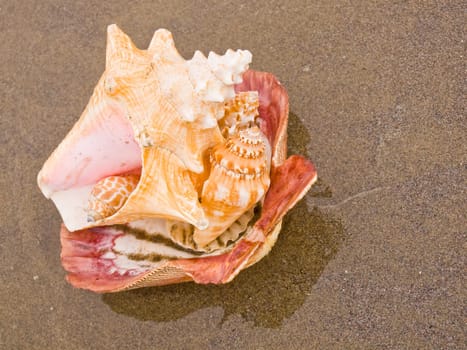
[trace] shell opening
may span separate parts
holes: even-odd
[[[82,117],[50,157],[44,165],[38,176],[38,184],[44,194],[52,199],[58,209],[67,228],[72,231],[89,226],[87,208],[89,199],[94,185],[101,180],[110,176],[124,174],[138,174],[141,170],[142,163],[141,156],[141,149],[134,137],[133,131],[122,108],[105,98],[101,80],[89,104]],[[87,118],[90,114],[94,118]]]

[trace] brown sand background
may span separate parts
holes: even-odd
[[[0,158],[2,163],[0,217],[0,349],[442,349],[460,349],[466,346],[466,294],[465,290],[466,206],[465,163],[466,159],[465,62],[465,1],[111,1],[0,1]],[[146,48],[155,29],[163,27],[170,29],[183,56],[190,57],[195,50],[223,52],[228,48],[244,48],[253,51],[253,68],[275,73],[290,92],[290,153],[305,154],[315,162],[321,180],[287,218],[280,239],[270,255],[226,286],[177,285],[102,296],[73,288],[66,283],[60,263],[59,216],[52,203],[41,195],[34,181],[39,168],[80,115],[104,67],[106,25],[116,22],[142,48]]]

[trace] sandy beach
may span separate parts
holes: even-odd
[[[167,1],[1,1],[0,11],[0,157],[3,168],[0,174],[0,259],[0,349],[463,349],[467,344],[466,313],[466,171],[467,141],[465,93],[465,4],[461,1]],[[251,50],[253,57],[251,68],[274,73],[288,91],[290,99],[289,154],[305,154],[318,168],[319,181],[287,217],[277,244],[265,259],[243,272],[230,284],[218,286],[191,283],[102,295],[74,288],[67,283],[60,261],[60,217],[52,202],[45,199],[37,187],[36,176],[45,160],[78,119],[105,67],[106,26],[115,22],[142,48],[146,48],[156,28],[172,30],[177,47],[186,59],[195,51],[224,53],[227,48]]]

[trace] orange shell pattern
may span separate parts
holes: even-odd
[[[121,208],[138,184],[140,177],[137,175],[125,175],[123,176],[110,176],[103,179],[94,186],[91,192],[91,196],[89,201],[88,216],[88,221],[95,221],[112,215]]]
[[[228,139],[225,143],[215,147],[212,154],[211,173],[204,185],[201,198],[201,202],[210,223],[209,227],[203,230],[195,229],[193,239],[198,246],[203,247],[211,242],[219,236],[236,220],[246,211],[252,208],[265,194],[270,184],[269,178],[268,157],[266,150],[266,144],[258,127],[253,127],[242,130],[237,134]]]

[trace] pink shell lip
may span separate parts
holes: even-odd
[[[236,86],[236,91],[258,90],[260,99],[260,107],[261,129],[271,142],[273,156],[272,163],[271,186],[266,195],[261,215],[250,233],[239,240],[229,252],[216,256],[187,259],[170,260],[155,270],[150,270],[140,273],[129,271],[122,274],[115,273],[111,262],[102,256],[110,250],[117,235],[109,232],[110,228],[102,227],[70,233],[63,225],[61,231],[62,251],[61,255],[63,267],[69,272],[67,279],[73,286],[99,292],[114,292],[148,286],[164,285],[188,281],[194,281],[198,283],[228,283],[243,269],[253,264],[266,255],[271,247],[267,245],[268,237],[274,231],[279,229],[282,218],[306,193],[317,178],[316,170],[313,164],[301,156],[291,156],[286,160],[286,133],[288,113],[288,97],[285,89],[272,74],[250,70],[245,73],[243,82]]]

